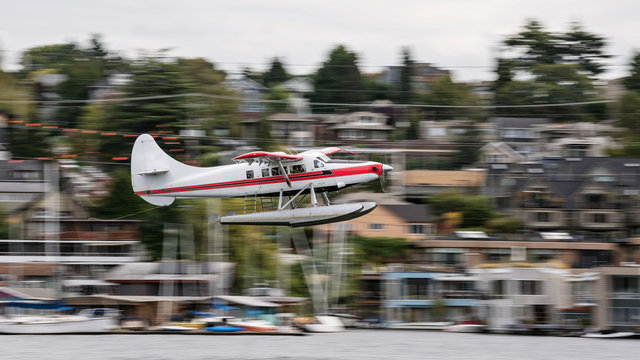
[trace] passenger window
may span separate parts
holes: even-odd
[[[253,170],[247,170],[246,173],[246,177],[247,179],[251,179],[254,178],[254,174]]]
[[[274,176],[280,175],[280,169],[276,167],[272,168],[271,169],[271,175]]]
[[[269,168],[263,168],[261,169],[262,175],[262,177],[268,177],[269,175]]]
[[[305,171],[304,165],[293,165],[291,168],[291,173],[294,174],[300,173],[304,173]]]

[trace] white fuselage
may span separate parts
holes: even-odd
[[[161,196],[181,198],[214,197],[237,197],[249,195],[276,195],[281,192],[286,193],[297,192],[312,185],[316,191],[324,191],[335,190],[356,184],[367,182],[378,178],[382,171],[382,164],[376,162],[332,160],[318,157],[306,157],[302,160],[288,161],[282,161],[282,167],[276,162],[244,161],[235,164],[208,168],[198,168],[194,167],[175,169],[159,176],[155,175],[144,175],[148,190],[136,191],[136,194],[146,196]],[[287,172],[289,183],[282,174],[282,168]]]

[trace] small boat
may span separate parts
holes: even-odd
[[[602,331],[588,332],[580,336],[582,337],[591,338],[611,339],[622,338],[633,338],[637,333],[629,331],[624,331],[604,330],[600,330]]]
[[[388,329],[392,329],[413,330],[441,330],[445,328],[454,324],[453,322],[449,322],[443,321],[445,322],[412,322],[396,323],[390,324],[385,327]]]
[[[212,332],[224,332],[222,333],[234,332],[243,331],[244,329],[239,327],[226,325],[216,325],[212,326],[208,326],[204,328],[205,331]]]
[[[0,321],[0,333],[9,334],[48,334],[93,333],[102,333],[110,331],[117,327],[117,317],[118,311],[114,309],[88,309],[72,315],[41,315],[31,316],[23,315],[6,317]]]
[[[235,318],[231,319],[227,319],[226,322],[229,326],[238,327],[245,331],[261,332],[268,331],[276,331],[277,327],[272,323],[264,320],[254,319],[248,319]]]
[[[471,320],[469,321],[463,321],[447,326],[446,326],[441,330],[445,331],[452,332],[477,333],[483,332],[486,330],[486,326],[480,322]]]
[[[308,332],[323,333],[337,332],[344,331],[344,325],[340,319],[336,317],[332,316],[316,316],[314,322],[303,325],[303,329]]]

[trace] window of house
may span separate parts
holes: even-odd
[[[504,280],[495,280],[491,281],[491,293],[494,295],[505,295],[506,293],[506,281]]]
[[[266,177],[270,176],[269,169],[270,168],[263,168],[261,169],[262,177]]]
[[[422,224],[411,224],[409,225],[408,226],[408,233],[411,234],[424,234],[425,226]]]
[[[523,280],[519,281],[519,286],[520,294],[525,295],[538,295],[542,294],[542,286],[541,281],[529,280]]]
[[[384,226],[383,224],[375,223],[370,223],[369,225],[369,229],[372,230],[381,230],[385,227]]]
[[[493,248],[491,249],[487,249],[487,254],[486,252],[487,260],[490,261],[506,261],[510,260],[511,254],[511,250],[507,248]]]
[[[593,216],[593,222],[596,223],[606,223],[607,221],[607,214],[603,213],[594,213]]]
[[[528,252],[529,261],[534,262],[543,262],[551,260],[555,257],[555,251],[551,249],[530,249]]]
[[[536,212],[535,215],[535,221],[538,222],[549,222],[551,221],[551,217],[549,212]]]
[[[253,170],[247,170],[246,173],[246,177],[247,179],[251,179],[254,178],[254,174]]]

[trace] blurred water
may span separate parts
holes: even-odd
[[[370,330],[353,330],[340,333],[322,334],[311,334],[307,336],[179,335],[34,335],[30,336],[0,335],[0,359],[83,359],[173,359],[237,359],[241,360],[268,359],[368,359],[480,359],[484,360],[511,359],[523,360],[556,359],[578,359],[582,360],[599,359],[635,359],[640,351],[640,339],[596,339],[557,337],[451,333],[432,331]]]

